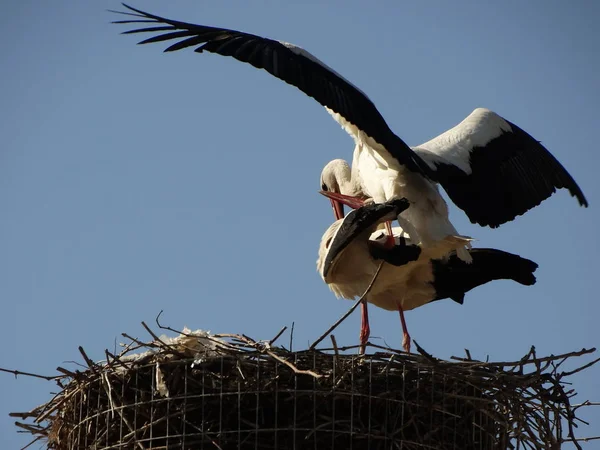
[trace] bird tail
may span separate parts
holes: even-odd
[[[466,236],[456,235],[449,235],[442,239],[431,244],[422,246],[424,251],[423,255],[430,259],[447,259],[448,254],[452,252],[456,252],[457,257],[461,260],[467,263],[471,263],[472,259],[467,248],[471,246],[472,238]]]
[[[504,251],[493,249],[478,248],[471,250],[470,254],[473,260],[470,264],[463,261],[455,254],[451,255],[446,261],[440,260],[432,261],[434,273],[434,287],[436,291],[436,299],[450,298],[462,304],[466,292],[476,287],[487,283],[493,280],[508,279],[527,286],[535,284],[536,280],[534,273],[538,266],[535,262]]]

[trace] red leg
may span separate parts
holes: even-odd
[[[400,317],[402,327],[403,331],[403,338],[402,345],[404,350],[408,353],[410,353],[411,339],[410,335],[408,334],[407,327],[404,315],[404,312],[401,305],[399,303],[398,305],[398,309]]]
[[[360,337],[360,354],[364,354],[366,350],[366,345],[368,341],[370,334],[370,328],[369,324],[367,303],[364,299],[361,304],[361,329],[359,339]]]
[[[385,242],[384,247],[387,248],[391,248],[395,246],[395,239],[393,235],[391,223],[391,221],[386,221],[385,224],[386,224],[386,228],[388,235]]]

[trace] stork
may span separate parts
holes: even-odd
[[[350,175],[350,168],[346,161],[337,159],[332,161],[326,165],[321,174],[321,193],[330,199],[336,221],[344,218],[344,204],[356,210],[366,205],[371,205],[375,203],[363,193],[360,187],[353,184]],[[470,245],[470,238],[458,236],[447,236],[442,240],[438,241],[432,246],[428,246],[422,261],[427,261],[431,258],[442,258],[452,251],[459,251]],[[387,233],[377,233],[372,229],[371,241],[379,243],[386,248],[390,249],[396,245],[406,245],[406,234],[400,226],[392,229],[390,220],[385,220]],[[366,343],[370,334],[367,302],[361,302],[361,325],[360,340],[362,349]],[[402,305],[398,304],[401,321],[404,330],[406,329]],[[405,332],[403,342],[411,342]],[[414,246],[413,251],[417,248],[421,251],[418,246]],[[402,208],[399,213],[403,212],[406,208]],[[470,256],[468,262],[473,261]]]
[[[508,279],[524,285],[533,285],[536,281],[533,273],[537,268],[537,264],[520,256],[494,249],[477,248],[471,250],[472,263],[468,264],[452,253],[448,256],[448,247],[435,254],[430,249],[414,245],[409,239],[399,238],[399,244],[389,249],[377,242],[384,238],[385,231],[376,229],[379,224],[402,212],[408,206],[405,200],[399,199],[381,204],[371,203],[354,210],[332,224],[323,235],[320,245],[317,269],[324,281],[338,298],[352,299],[363,295],[373,280],[381,263],[380,272],[365,297],[366,301],[386,310],[395,310],[399,311],[403,332],[403,348],[410,353],[410,340],[403,311],[410,310],[438,300],[449,298],[460,304],[464,301],[465,294],[474,288],[493,280]],[[364,319],[361,326],[361,349],[365,348],[368,337],[368,323],[366,333]],[[448,242],[448,246],[457,248],[456,243]]]
[[[466,213],[470,220],[483,226],[497,227],[536,206],[559,189],[565,188],[584,206],[589,205],[580,188],[560,163],[536,140],[522,129],[488,109],[477,108],[458,125],[424,144],[411,148],[392,131],[372,101],[358,88],[307,51],[295,45],[239,31],[172,20],[148,13],[124,4],[130,12],[115,12],[134,17],[114,22],[122,24],[143,24],[141,28],[125,31],[124,34],[145,33],[158,33],[139,44],[177,40],[164,51],[171,52],[194,46],[197,53],[206,51],[234,58],[264,70],[300,90],[320,103],[355,141],[350,181],[376,203],[398,198],[406,198],[412,205],[398,216],[399,223],[415,243],[426,247],[448,236],[458,236],[457,231],[449,220],[447,204],[439,193],[438,184],[444,188],[453,202]],[[458,248],[458,256],[466,262],[470,259],[468,250]]]

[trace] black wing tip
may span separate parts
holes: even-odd
[[[583,207],[588,208],[589,204],[585,196],[579,186],[575,184],[576,189],[570,188],[568,189],[571,195],[572,196],[578,200],[580,206]]]
[[[135,13],[124,11],[115,10],[111,9],[107,9],[107,11],[112,13],[137,17],[148,17],[147,13],[141,10],[139,10],[125,3],[120,4],[131,11],[134,11]],[[117,22],[112,22],[115,23]]]
[[[576,198],[581,206],[586,208],[590,205],[578,184],[562,164],[558,160],[542,143],[542,142],[534,138],[527,132],[518,126],[511,122],[507,121],[515,134],[521,134],[541,150],[543,159],[545,159],[554,169],[553,177],[554,177],[553,183],[555,190],[549,193],[549,195],[540,201],[540,203],[551,196],[557,189],[567,189],[571,195]]]
[[[539,267],[539,266],[536,262],[529,260],[527,260],[530,265],[532,273],[536,271]]]
[[[449,298],[455,302],[461,305],[465,304],[464,303],[465,293],[460,293],[456,294],[452,294]]]
[[[522,263],[525,269],[524,269],[521,280],[518,280],[522,285],[529,286],[536,284],[537,280],[534,274],[539,266],[537,263],[531,260],[521,257]]]
[[[141,10],[135,8],[124,2],[121,2],[121,5],[126,8],[139,14],[146,16],[147,14],[147,13]]]
[[[500,215],[496,218],[490,217],[481,218],[478,214],[466,213],[472,224],[477,224],[481,226],[487,226],[493,229],[497,228],[506,223],[511,222],[542,204],[546,200],[553,196],[559,189],[567,189],[571,196],[577,199],[578,202],[581,207],[588,208],[589,204],[582,192],[577,187],[576,191],[570,188],[564,187],[557,187],[555,186],[552,192],[549,192],[548,195],[543,198],[538,199],[537,202],[531,202],[526,209],[513,210],[509,213]]]
[[[528,271],[521,274],[521,276],[517,279],[515,279],[515,281],[522,285],[527,286],[531,286],[536,284],[537,280],[536,276],[534,275],[535,269],[531,270],[533,271]]]

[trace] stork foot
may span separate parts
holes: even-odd
[[[411,347],[411,338],[409,334],[405,332],[403,335],[403,339],[402,344],[403,349],[408,353],[410,353]]]
[[[359,336],[359,340],[360,344],[359,351],[360,354],[364,354],[366,351],[366,346],[368,342],[370,335],[370,327],[369,322],[367,305],[364,299],[361,304],[361,328]]]
[[[399,304],[398,302],[398,310],[400,317],[402,328],[403,334],[403,338],[402,345],[404,350],[408,353],[410,353],[411,339],[407,329],[406,322],[404,316],[404,312],[400,302]]]
[[[367,328],[361,328],[360,335],[359,337],[360,341],[359,353],[361,354],[365,354],[366,350],[367,343],[370,336],[370,329],[368,325],[368,323],[366,327]]]

